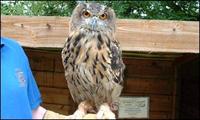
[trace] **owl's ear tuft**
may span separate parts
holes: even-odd
[[[85,1],[77,1],[77,5],[76,8],[85,8],[87,6],[87,2]]]
[[[77,5],[83,5],[87,3],[86,1],[77,1]]]

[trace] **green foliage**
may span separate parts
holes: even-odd
[[[98,1],[98,2],[106,5],[113,8],[115,11],[118,18],[122,18],[141,19],[155,19],[182,20],[186,20],[195,21],[199,20],[199,2],[200,1],[197,0],[193,1]],[[10,1],[2,2],[1,0],[1,14],[6,15],[18,15],[39,16],[70,16],[74,8],[77,4],[77,1]]]
[[[9,1],[11,2],[7,1],[6,2],[2,2],[1,5],[2,11],[1,9],[1,14],[8,15],[19,15],[36,16],[70,16],[73,9],[76,5],[76,1]]]

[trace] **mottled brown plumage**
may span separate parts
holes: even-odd
[[[122,60],[120,47],[118,42],[115,38],[115,15],[112,9],[102,5],[95,3],[82,3],[77,6],[73,12],[70,22],[70,32],[62,51],[62,56],[63,64],[65,72],[65,76],[68,83],[68,87],[72,96],[73,100],[78,103],[83,102],[81,101],[89,100],[93,102],[97,108],[104,103],[108,103],[117,106],[119,97],[121,93],[123,86],[123,75],[124,65]],[[113,109],[117,109],[116,107]]]

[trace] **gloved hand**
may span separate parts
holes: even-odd
[[[95,114],[90,114],[90,113],[85,115],[82,119],[116,119],[115,114],[111,111],[110,106],[106,103],[105,103],[101,105],[98,112]]]
[[[48,110],[46,112],[43,119],[115,119],[115,114],[111,111],[109,106],[107,105],[109,104],[102,104],[100,107],[99,112],[98,110],[97,114],[92,114],[87,112],[94,110],[93,109],[93,108],[89,102],[85,101],[79,104],[78,108],[74,113],[74,114],[67,116],[61,114]]]
[[[47,110],[45,114],[44,115],[43,119],[69,119],[69,117],[55,112],[50,110]]]
[[[92,110],[93,108],[90,104],[89,102],[85,101],[83,102],[81,102],[78,107],[78,108],[74,113],[74,114],[68,116],[57,113],[50,110],[47,110],[45,114],[44,115],[43,119],[81,119],[86,115],[88,111]]]

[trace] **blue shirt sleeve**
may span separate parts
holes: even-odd
[[[27,71],[26,69],[27,81],[27,91],[30,104],[30,106],[32,110],[37,108],[41,103],[42,102],[41,95],[40,93],[37,85],[33,75],[32,72],[28,59],[23,49],[22,50],[23,54],[24,52],[24,57],[26,61],[25,60],[26,66]]]
[[[30,106],[32,110],[38,108],[42,101],[41,96],[41,94],[40,93],[34,77],[32,73],[32,72],[29,62],[28,58],[25,53],[22,47],[19,45],[20,48],[19,51],[20,49],[19,53],[22,53],[23,58],[25,65],[27,80],[27,92],[30,105]]]
[[[28,89],[27,87],[28,91],[28,96],[30,103],[31,108],[32,110],[37,108],[40,104],[42,102],[40,93],[34,78],[30,68],[29,65],[27,66],[28,72],[27,70],[28,74],[27,72],[28,78]]]
[[[42,101],[40,93],[37,85],[32,73],[29,63],[28,59],[23,49],[15,40],[7,38],[1,38],[1,76],[1,118],[6,119],[31,119],[32,117],[32,110],[38,107]]]

